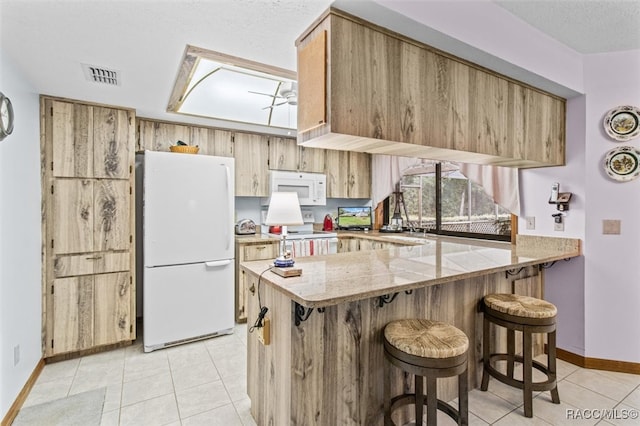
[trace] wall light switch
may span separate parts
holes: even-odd
[[[14,348],[14,366],[18,364],[20,361],[20,345],[16,345]]]
[[[525,216],[526,224],[526,229],[529,230],[535,230],[535,217],[533,216],[527,216],[526,218]]]
[[[602,233],[605,235],[619,235],[621,232],[621,220],[604,220],[602,221],[603,225],[603,229]]]

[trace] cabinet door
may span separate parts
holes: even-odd
[[[94,214],[94,242],[93,251],[117,250],[126,250],[130,248],[130,189],[128,181],[110,180],[100,180],[94,182],[94,195],[93,200]]]
[[[278,256],[278,243],[274,241],[269,243],[257,245],[249,245],[243,244],[240,246],[238,259],[235,259],[237,263],[244,261],[254,260],[273,259]],[[246,279],[246,274],[242,271],[236,270],[236,281],[235,304],[236,304],[235,315],[237,322],[246,322],[247,315],[246,312],[248,289]]]
[[[46,128],[50,130],[52,147],[52,168],[54,177],[92,177],[93,171],[93,114],[90,106],[52,100],[47,100],[45,116],[47,121]]]
[[[297,171],[298,169],[299,152],[296,140],[292,139],[275,137],[269,137],[269,169],[276,170],[280,170]]]
[[[236,176],[236,196],[249,196],[266,197],[269,195],[268,180],[268,159],[269,153],[268,140],[266,136],[253,134],[241,133],[234,133],[234,145]]]
[[[369,154],[356,152],[349,152],[349,159],[348,194],[348,198],[370,198],[371,190],[371,158]]]
[[[299,171],[318,173],[324,173],[325,167],[325,149],[312,148],[301,146],[299,146],[300,159],[299,162]]]
[[[233,151],[232,132],[228,131],[194,126],[191,129],[191,142],[183,141],[190,144],[199,146],[199,155],[210,155],[226,157],[233,157]]]
[[[159,122],[140,120],[139,125],[139,131],[138,150],[165,151],[169,151],[169,146],[177,144],[178,139],[188,144],[191,136],[191,130],[190,126]]]
[[[116,343],[125,340],[129,340],[131,332],[131,288],[130,275],[127,271],[122,273],[115,273],[95,275],[94,282],[94,316],[95,320],[94,333],[94,345],[96,346]]]
[[[247,245],[243,247],[243,261],[258,260],[268,259],[277,257],[278,253],[278,242],[271,243],[258,245]]]
[[[51,245],[55,254],[90,252],[94,250],[94,212],[93,181],[88,179],[59,179],[52,184],[53,218],[52,234],[53,240]]]
[[[129,142],[133,140],[133,134],[135,130],[133,126],[133,112],[103,107],[92,107],[93,111],[93,178],[128,179],[130,174],[129,165]]]
[[[53,295],[53,330],[50,343],[52,353],[56,354],[86,349],[93,346],[94,308],[93,275],[80,277],[64,278],[54,280]]]
[[[325,171],[327,178],[327,197],[334,198],[347,198],[348,196],[347,188],[348,178],[349,152],[345,151],[326,150],[326,158]]]

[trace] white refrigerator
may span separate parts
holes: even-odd
[[[234,158],[164,152],[145,151],[144,164],[144,199],[143,216],[144,262],[143,293],[143,340],[145,352],[218,335],[232,333],[234,325]]]

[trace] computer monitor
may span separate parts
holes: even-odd
[[[338,207],[338,214],[337,223],[338,229],[372,229],[372,224],[371,207]]]

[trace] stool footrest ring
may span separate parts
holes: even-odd
[[[391,399],[390,413],[392,413],[397,409],[406,405],[410,405],[415,403],[415,393],[407,394],[399,395]],[[451,405],[444,401],[437,399],[437,409],[443,412],[457,422],[459,418],[459,411]],[[391,425],[396,426],[392,419]],[[426,395],[423,396],[426,398]]]
[[[540,382],[532,382],[531,386],[533,391],[548,391],[554,389],[557,385],[557,379],[555,374],[551,374],[545,365],[537,361],[533,360],[532,363],[532,367],[543,373],[547,376],[547,380]],[[485,367],[490,376],[506,384],[520,389],[524,389],[524,381],[513,378],[499,371],[491,365]],[[493,360],[498,360],[509,361],[509,354],[498,353],[490,355],[490,362]],[[513,356],[514,362],[523,363],[523,356]]]

